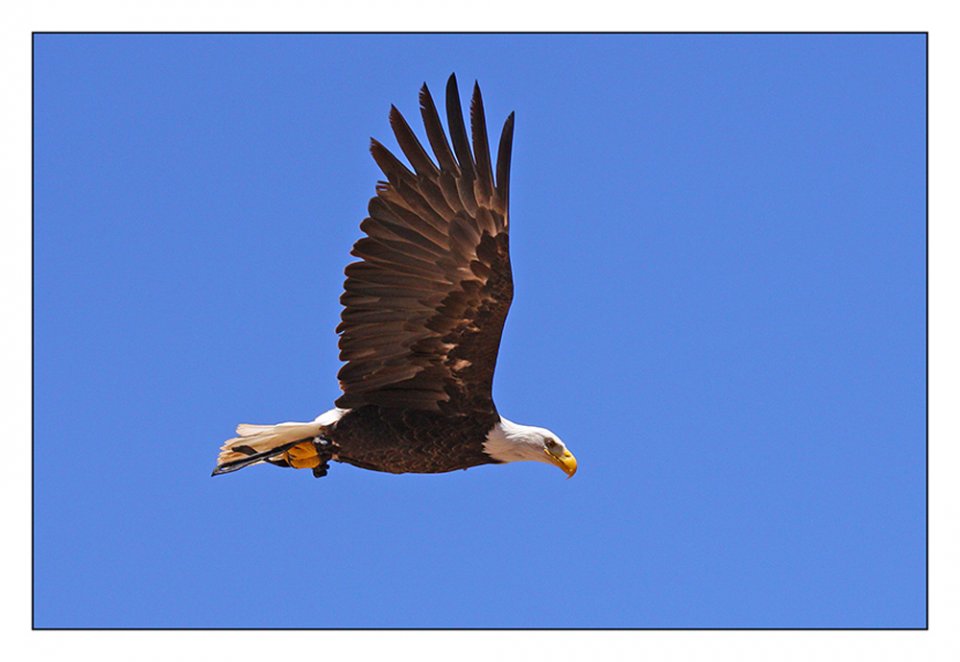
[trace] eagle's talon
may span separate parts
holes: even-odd
[[[313,438],[313,448],[316,454],[317,466],[312,468],[314,478],[320,478],[327,475],[329,468],[329,460],[333,457],[335,445],[330,441],[324,438],[318,436]]]

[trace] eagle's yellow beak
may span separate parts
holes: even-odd
[[[555,455],[545,448],[544,451],[550,460],[550,462],[561,468],[566,473],[568,478],[573,477],[577,470],[577,461],[573,454],[566,450],[565,449],[561,455]]]

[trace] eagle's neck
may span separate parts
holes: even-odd
[[[545,429],[517,424],[501,416],[499,422],[494,425],[488,433],[483,448],[487,455],[499,462],[532,461],[542,461],[544,457],[543,444]]]

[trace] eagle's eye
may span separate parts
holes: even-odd
[[[556,448],[558,444],[556,440],[552,438],[548,438],[545,440],[545,444],[547,448],[552,450],[552,449]]]

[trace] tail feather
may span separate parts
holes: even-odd
[[[228,440],[221,447],[214,475],[236,470],[278,455],[299,442],[318,436],[323,426],[315,421],[308,423],[298,423],[290,422],[273,425],[256,425],[242,424],[237,427],[238,436]]]
[[[250,455],[237,454],[237,457],[226,460],[219,459],[218,464],[211,475],[219,475],[232,472],[264,461],[268,461],[277,456],[301,442],[303,440],[296,440],[275,448],[271,448],[261,452]]]
[[[237,435],[241,437],[253,436],[254,435],[271,430],[275,426],[267,425],[257,425],[241,423],[237,426],[236,431]]]
[[[268,461],[283,464],[282,454],[293,446],[321,435],[327,427],[334,424],[347,410],[332,409],[311,422],[287,422],[274,425],[239,424],[236,429],[237,437],[229,439],[221,446],[214,475],[232,472],[257,463]]]

